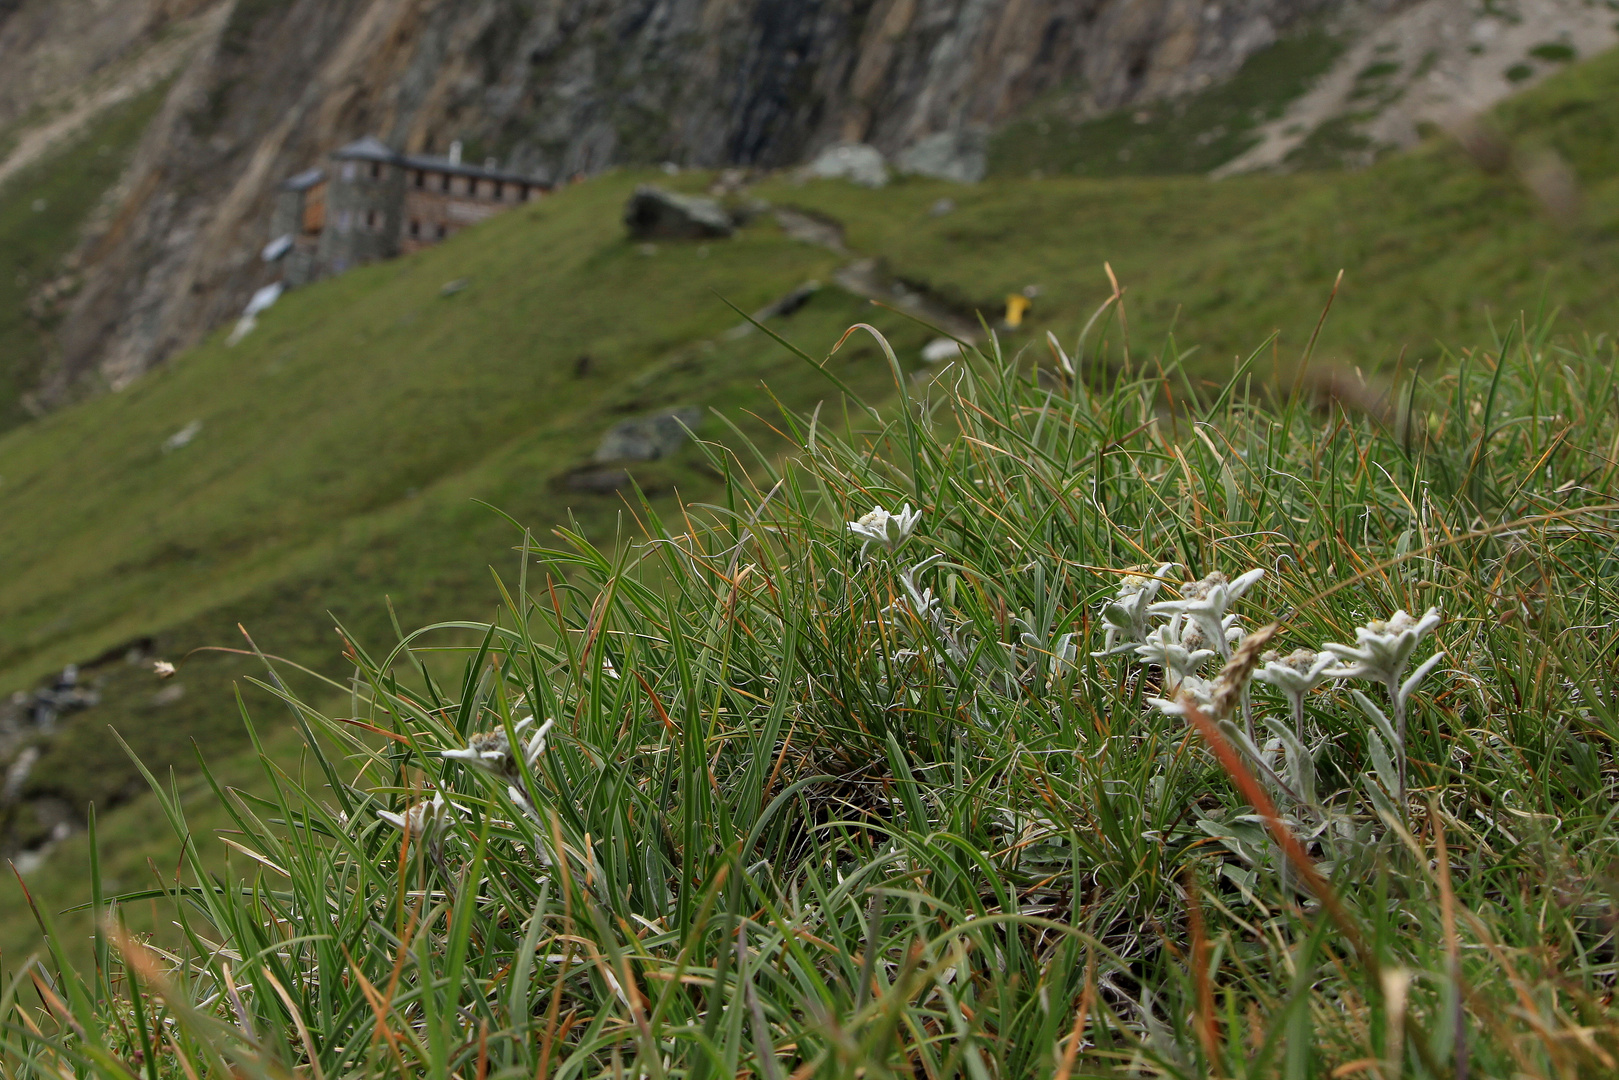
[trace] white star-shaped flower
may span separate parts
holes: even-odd
[[[1333,678],[1329,670],[1339,659],[1331,653],[1300,648],[1285,657],[1274,651],[1261,655],[1262,665],[1254,672],[1253,679],[1273,686],[1291,698],[1305,694]]]
[[[1148,703],[1167,715],[1176,716],[1185,716],[1186,710],[1184,702],[1188,699],[1202,711],[1206,712],[1212,707],[1215,686],[1207,680],[1195,675],[1188,675],[1180,683],[1173,699],[1153,697],[1148,699]]]
[[[1153,603],[1148,610],[1153,615],[1181,615],[1198,628],[1208,642],[1215,643],[1224,658],[1229,655],[1229,647],[1227,618],[1229,608],[1264,576],[1265,570],[1255,568],[1231,581],[1220,571],[1212,572],[1200,581],[1188,583],[1182,586],[1180,599]]]
[[[864,540],[861,548],[862,556],[871,543],[879,544],[892,554],[910,538],[921,518],[921,510],[913,510],[906,502],[897,513],[891,513],[879,505],[858,519],[847,523],[849,531]]]
[[[377,817],[413,838],[419,838],[431,844],[447,829],[451,812],[462,812],[460,807],[444,799],[442,793],[435,792],[432,799],[419,801],[409,807],[403,815],[387,811],[377,811]]]
[[[1185,678],[1195,673],[1199,667],[1215,656],[1214,650],[1199,647],[1201,635],[1194,637],[1182,633],[1182,618],[1176,615],[1168,622],[1160,625],[1147,635],[1145,642],[1135,648],[1135,653],[1142,662],[1160,667],[1166,674],[1165,689],[1172,692]]]
[[[1444,655],[1440,652],[1431,657],[1408,679],[1404,676],[1412,655],[1420,641],[1440,623],[1442,618],[1438,608],[1430,608],[1419,620],[1399,609],[1387,620],[1374,620],[1356,630],[1356,644],[1352,646],[1331,642],[1323,643],[1323,651],[1332,654],[1341,664],[1326,671],[1331,678],[1361,678],[1387,685],[1398,705],[1402,707],[1416,687]]]
[[[474,735],[469,739],[467,748],[441,751],[440,756],[448,760],[459,760],[497,777],[510,778],[517,776],[519,772],[506,735],[502,729]],[[548,719],[523,744],[524,761],[531,770],[546,747],[548,735],[554,724],[554,719]],[[534,717],[526,717],[514,724],[514,730],[522,739],[524,730],[534,725]]]
[[[1167,562],[1159,565],[1152,575],[1132,573],[1123,578],[1114,597],[1102,606],[1101,615],[1105,630],[1103,649],[1091,655],[1101,657],[1132,652],[1147,639],[1149,627],[1149,609],[1162,586],[1164,576],[1178,564]]]

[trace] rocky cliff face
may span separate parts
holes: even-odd
[[[1330,5],[1330,0],[219,0],[197,0],[184,10],[217,8],[216,26],[177,80],[100,235],[88,242],[86,283],[63,326],[60,358],[40,396],[47,405],[94,381],[118,388],[234,313],[267,272],[257,264],[275,183],[356,136],[372,132],[410,151],[441,151],[460,138],[469,157],[564,178],[626,163],[786,166],[835,141],[865,141],[893,154],[933,132],[996,124],[1044,92],[1063,86],[1096,111],[1192,89],[1222,78],[1294,21]],[[102,0],[107,5],[153,8],[153,0]],[[45,0],[25,0],[13,23]]]

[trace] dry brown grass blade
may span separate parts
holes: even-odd
[[[1190,938],[1190,959],[1196,995],[1197,1009],[1195,1019],[1196,1028],[1209,1067],[1213,1068],[1218,1056],[1219,1034],[1218,1021],[1216,1015],[1212,980],[1208,962],[1211,945],[1207,938],[1202,908],[1194,868],[1188,863],[1185,872]]]
[[[260,973],[280,998],[287,1009],[306,1051],[311,1071],[316,1080],[324,1080],[324,1073],[320,1066],[318,1053],[309,1030],[293,998],[283,985],[267,969]]]
[[[1262,820],[1291,866],[1346,941],[1370,984],[1381,989],[1385,984],[1385,970],[1374,950],[1369,947],[1358,924],[1343,906],[1335,891],[1322,875],[1312,859],[1282,819],[1273,801],[1211,718],[1188,697],[1183,696],[1181,702],[1186,716],[1207,743],[1221,766]],[[1405,1026],[1410,1032],[1410,1042],[1429,1071],[1436,1075],[1444,1073],[1433,1056],[1426,1034],[1416,1028],[1415,1022],[1407,1018]]]
[[[1188,719],[1208,744],[1219,763],[1243,796],[1259,815],[1294,870],[1349,943],[1359,962],[1371,978],[1379,979],[1381,965],[1366,944],[1357,924],[1342,906],[1335,892],[1283,820],[1269,795],[1247,767],[1213,720],[1188,697],[1183,697],[1181,702]]]
[[[363,973],[346,946],[340,943],[340,947],[361,990],[372,1010],[375,1018],[375,1027],[372,1038],[373,1045],[378,1038],[385,1038],[388,1043],[403,1076],[407,1072],[404,1059],[399,1046],[399,1037],[387,1022],[392,1011],[390,1004]]]
[[[1053,1080],[1069,1080],[1084,1034],[1088,1014],[1092,1004],[1095,986],[1095,949],[1087,951],[1087,961],[1085,982],[1080,1001],[1076,1010],[1074,1024],[1059,1066],[1054,1075]]]

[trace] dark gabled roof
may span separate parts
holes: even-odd
[[[282,190],[295,191],[306,191],[325,180],[325,171],[317,167],[302,172],[281,182],[279,186]]]
[[[395,162],[399,157],[398,153],[375,137],[368,135],[334,151],[331,156],[339,160],[367,160],[387,162]]]
[[[455,175],[542,187],[550,187],[547,181],[530,175],[461,163],[452,163],[448,158],[424,155],[402,155],[398,160],[405,167]]]
[[[453,162],[449,158],[429,155],[405,155],[392,149],[374,136],[366,136],[333,152],[331,156],[336,160],[361,160],[382,162],[419,170],[548,188],[551,183],[539,177],[498,169]],[[305,173],[286,182],[287,186],[309,174]]]

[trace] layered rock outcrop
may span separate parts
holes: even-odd
[[[982,130],[1048,91],[1064,87],[1096,111],[1201,87],[1232,72],[1291,23],[1331,5],[1325,0],[237,0],[213,37],[197,50],[146,139],[107,227],[88,249],[86,285],[63,324],[59,358],[40,399],[60,402],[89,380],[118,388],[235,313],[267,272],[253,259],[264,238],[273,185],[357,135],[374,133],[407,151],[435,151],[460,138],[469,156],[562,179],[625,163],[781,166],[800,162],[833,143],[868,143],[893,156],[940,132]],[[13,22],[53,0],[24,0]],[[110,3],[152,6],[153,0],[106,0]]]

